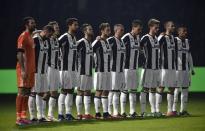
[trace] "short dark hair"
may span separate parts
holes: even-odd
[[[137,19],[136,19],[132,21],[132,27],[142,26],[142,21]]]
[[[160,24],[160,21],[156,19],[150,19],[148,22],[148,27],[151,27],[157,24],[157,25]]]
[[[84,23],[81,28],[82,33],[83,32],[86,31],[87,27],[92,25],[88,24],[89,23]]]
[[[172,22],[170,23],[175,23],[173,21],[169,20],[170,21],[166,21],[164,24],[164,28],[167,28],[165,27],[169,24],[168,23]]]
[[[34,18],[29,16],[25,17],[23,19],[23,23],[24,27],[26,25],[28,25],[29,21],[30,20],[34,20]]]
[[[69,26],[73,24],[74,22],[78,22],[78,19],[76,18],[67,18],[66,21],[67,25]]]
[[[177,32],[178,34],[181,29],[186,29],[187,31],[187,27],[183,25],[182,25],[177,28]]]
[[[106,27],[110,27],[110,24],[108,23],[101,23],[99,26],[99,30],[101,31],[105,29]]]
[[[52,25],[47,25],[43,27],[43,30],[47,30],[49,32],[54,32],[54,29]]]
[[[59,23],[56,21],[51,21],[47,24],[52,26],[54,25]]]

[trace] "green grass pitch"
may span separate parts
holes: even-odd
[[[101,120],[79,121],[67,122],[57,123],[59,122],[51,123],[43,123],[35,125],[31,125],[27,126],[19,127],[15,125],[15,101],[8,103],[10,102],[4,102],[0,104],[0,114],[1,112],[0,119],[0,131],[10,131],[27,130],[32,131],[30,130],[37,131],[156,131],[205,131],[205,97],[202,98],[200,97],[196,98],[190,98],[190,100],[188,104],[188,109],[189,111],[192,115],[189,117],[162,118],[157,118],[153,119],[147,118],[143,119],[127,120],[106,120],[108,121]],[[162,112],[166,112],[166,105],[165,98],[164,96],[164,101],[162,105]],[[73,109],[73,114],[76,114],[76,109],[74,104]],[[92,114],[94,114],[94,107],[92,104],[91,109]],[[139,112],[139,100],[137,103],[137,112]],[[147,108],[148,112],[150,108],[148,103]],[[127,104],[127,113],[129,108],[128,109],[129,104]],[[55,114],[57,117],[57,112]]]

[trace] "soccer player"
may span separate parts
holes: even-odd
[[[144,67],[145,69],[143,76],[142,85],[142,90],[140,94],[141,112],[141,116],[143,116],[143,118],[146,114],[145,112],[146,106],[146,95],[149,91],[149,100],[151,107],[151,116],[157,116],[155,104],[156,102],[156,87],[160,86],[159,85],[159,65],[160,51],[160,47],[159,42],[156,36],[159,29],[159,27],[160,21],[159,21],[155,19],[151,19],[148,21],[149,33],[143,36],[140,43],[141,48],[144,50],[145,57],[146,59]]]
[[[50,96],[48,104],[48,119],[52,121],[57,121],[57,119],[55,119],[53,114],[56,103],[56,102],[58,95],[58,89],[60,85],[60,79],[59,66],[60,50],[59,46],[58,37],[60,33],[59,26],[57,22],[56,21],[52,21],[47,24],[53,26],[54,32],[50,39],[49,44],[48,61],[48,87],[50,92]]]
[[[37,93],[36,98],[37,117],[38,121],[41,122],[47,121],[47,120],[45,116],[46,102],[48,98],[48,96],[47,92],[49,91],[48,86],[47,77],[48,59],[49,41],[49,39],[54,32],[53,26],[47,25],[45,26],[44,26],[42,31],[41,32],[34,35],[33,37],[35,45],[35,59],[36,63],[35,80],[35,84],[33,89],[32,90],[32,95],[34,91],[35,92]],[[33,116],[30,113],[31,117]],[[34,112],[29,112],[32,113]]]
[[[116,118],[121,118],[121,116],[119,112],[119,109],[120,91],[124,89],[125,83],[124,71],[125,59],[125,46],[121,38],[123,36],[124,30],[124,26],[121,24],[118,24],[114,25],[114,36],[111,37],[107,39],[108,42],[112,49],[111,60],[111,66],[112,86],[113,98],[111,99],[113,104],[113,117]]]
[[[193,67],[193,62],[190,50],[190,42],[187,38],[187,33],[188,35],[187,28],[183,26],[182,26],[177,29],[178,37],[176,37],[177,41],[176,47],[177,47],[176,51],[177,57],[177,87],[179,87],[175,89],[174,96],[174,101],[173,110],[176,114],[177,112],[176,108],[177,106],[179,90],[180,86],[182,88],[181,93],[181,102],[180,111],[179,115],[185,116],[187,115],[191,115],[187,112],[188,94],[188,89],[191,83],[191,80],[190,71],[193,76],[195,73]]]
[[[106,40],[109,36],[111,32],[110,26],[109,23],[101,23],[99,27],[99,28],[101,35],[99,39],[97,39],[92,43],[93,51],[96,56],[96,69],[95,69],[97,81],[95,87],[96,87],[96,91],[94,100],[96,115],[95,114],[96,119],[100,119],[101,117],[100,108],[101,102],[102,100],[103,113],[103,117],[104,119],[108,119],[112,117],[111,116],[108,112],[108,94],[111,89],[111,75],[110,71],[111,71],[110,67],[111,53],[111,48],[107,41]]]
[[[129,91],[130,112],[129,115],[132,118],[136,118],[137,114],[136,113],[136,94],[139,81],[138,72],[138,60],[140,52],[141,52],[140,47],[140,41],[139,34],[141,33],[142,27],[142,22],[139,20],[133,20],[132,23],[132,29],[130,33],[126,33],[122,38],[123,42],[125,43],[126,51],[125,70],[125,81],[126,87],[122,90],[120,98],[121,108],[121,114],[124,118],[125,117],[127,116],[125,111],[126,105],[126,100],[128,92]]]
[[[159,36],[158,38],[160,46],[160,63],[161,67],[160,78],[160,87],[157,88],[156,99],[156,112],[160,115],[162,116],[162,114],[160,111],[160,107],[162,100],[162,94],[164,90],[165,87],[168,87],[167,100],[168,104],[167,108],[167,116],[172,116],[174,115],[172,111],[173,102],[174,96],[174,90],[176,86],[177,82],[176,81],[176,63],[175,45],[175,41],[176,43],[174,36],[171,34],[173,34],[175,30],[175,26],[173,22],[174,21],[167,21],[166,23],[165,21],[164,28],[166,29],[165,33]]]
[[[78,87],[77,92],[76,100],[77,114],[77,119],[81,120],[82,119],[91,119],[95,118],[91,115],[90,114],[91,94],[91,90],[93,87],[92,66],[93,68],[93,57],[92,40],[93,35],[94,35],[92,26],[89,24],[83,24],[82,27],[82,32],[84,33],[84,37],[78,41],[77,49],[79,58],[79,63],[80,81],[80,87]],[[86,115],[82,115],[82,111],[81,113],[82,107],[83,104],[84,102],[85,114]],[[84,96],[84,100],[83,98]]]
[[[73,102],[73,97],[74,89],[75,87],[79,87],[79,80],[77,68],[78,67],[77,62],[77,44],[75,34],[77,32],[78,28],[78,19],[74,18],[69,18],[66,20],[68,28],[68,32],[64,33],[59,39],[60,49],[61,49],[63,62],[62,69],[63,70],[61,75],[62,83],[62,87],[61,92],[58,99],[58,118],[61,122],[64,118],[64,114],[63,109],[65,104],[66,114],[66,120],[70,121],[75,119],[71,114]]]
[[[34,85],[34,81],[35,63],[35,57],[34,42],[32,36],[32,32],[35,30],[36,26],[35,20],[31,17],[25,17],[23,21],[24,22],[23,24],[25,28],[24,32],[18,37],[17,48],[17,63],[16,67],[17,79],[18,93],[16,99],[16,124],[19,125],[29,124],[32,122],[28,120],[26,115],[28,104],[28,97],[30,94],[31,89]]]

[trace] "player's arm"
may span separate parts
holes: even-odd
[[[93,53],[93,57],[94,59],[93,64],[93,68],[95,68],[97,62],[97,58],[96,53],[97,51],[100,47],[100,41],[96,40],[92,43]]]
[[[21,74],[23,79],[25,80],[26,79],[26,75],[25,64],[24,66],[25,61],[24,57],[25,49],[26,39],[25,41],[26,37],[23,35],[21,35],[18,40],[17,55],[17,59],[21,69]]]
[[[140,41],[140,50],[141,54],[140,52],[142,61],[142,66],[143,68],[146,62],[146,58],[147,60],[146,55],[145,47],[147,43],[147,37],[145,36],[146,37],[142,37]]]
[[[125,46],[125,62],[128,62],[130,57],[130,41],[129,36],[124,36],[124,38],[123,36],[121,40],[124,42]]]
[[[188,60],[189,67],[192,75],[195,75],[194,66],[193,65],[193,61],[190,49],[189,51]],[[189,43],[190,43],[190,42],[189,41]]]
[[[159,60],[160,66],[161,67],[164,62],[164,51],[165,51],[167,50],[163,48],[165,48],[165,37],[163,36],[159,36],[158,39],[160,47],[160,56]]]
[[[175,59],[175,64],[177,70],[178,62],[178,43],[176,38],[174,38],[175,44],[175,57],[174,55]]]

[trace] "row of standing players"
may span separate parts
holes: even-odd
[[[75,34],[78,28],[78,20],[74,18],[67,19],[68,31],[58,38],[59,32],[58,22],[51,22],[40,31],[34,32],[33,37],[35,45],[36,62],[35,85],[32,89],[28,104],[30,116],[30,120],[48,121],[69,120],[75,119],[72,114],[73,98],[74,89],[77,87],[77,95],[75,100],[77,111],[77,119],[100,119],[102,116],[104,119],[117,118],[124,118],[128,117],[125,109],[126,107],[127,95],[129,95],[129,102],[130,108],[129,117],[134,118],[138,116],[136,112],[137,89],[140,79],[139,70],[138,66],[142,66],[141,81],[142,89],[139,96],[140,100],[141,114],[142,117],[148,116],[159,117],[163,116],[160,110],[160,106],[162,101],[162,94],[165,87],[168,87],[167,100],[167,116],[173,116],[177,115],[177,107],[179,88],[182,87],[181,96],[181,100],[180,115],[188,115],[187,109],[188,93],[188,88],[190,85],[190,71],[194,74],[188,39],[187,38],[187,31],[186,27],[178,27],[178,37],[173,36],[175,29],[173,21],[167,21],[164,25],[166,31],[157,37],[160,23],[157,19],[150,19],[148,23],[149,33],[145,35],[140,39],[140,35],[142,28],[142,24],[140,20],[133,20],[131,32],[124,35],[124,26],[121,24],[114,25],[114,35],[110,37],[111,29],[109,23],[102,23],[99,27],[100,34],[93,43],[93,30],[91,24],[82,24],[82,30],[84,37],[77,42]],[[95,87],[96,92],[94,97],[95,117],[90,114],[91,96],[91,90]],[[146,113],[146,96],[148,92],[151,109],[151,113]],[[54,109],[57,101],[58,105],[58,120],[54,116]],[[45,115],[46,101],[48,101],[48,116]],[[100,108],[102,103],[103,114],[101,117]],[[82,109],[84,103],[85,112],[82,116]],[[92,68],[95,67],[95,72],[92,76]],[[59,87],[61,87],[59,98],[58,93]],[[37,109],[37,120],[35,114],[35,109]],[[50,28],[51,26],[54,30],[54,33]]]

